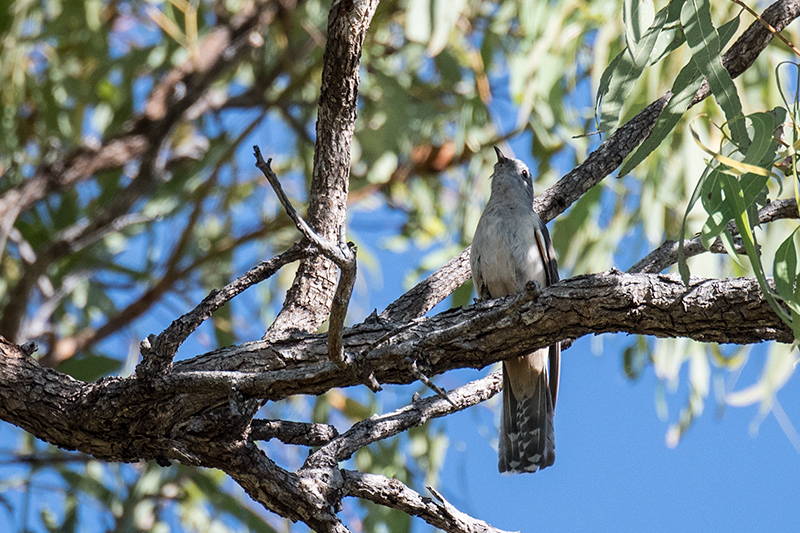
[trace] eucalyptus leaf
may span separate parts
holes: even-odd
[[[706,0],[685,0],[681,14],[681,19],[687,43],[692,51],[692,57],[697,66],[708,81],[716,100],[724,112],[735,143],[742,149],[746,149],[750,142],[747,134],[741,102],[736,88],[730,75],[723,66],[721,60],[722,40],[712,22],[710,12],[710,2]]]
[[[665,140],[667,136],[675,127],[688,109],[703,80],[698,66],[693,59],[680,70],[672,86],[670,100],[662,112],[651,133],[625,161],[619,171],[619,176],[624,176],[629,173],[643,161]],[[721,46],[725,46],[735,33],[738,26],[739,20],[737,16],[722,26],[719,31]]]

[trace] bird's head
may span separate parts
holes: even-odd
[[[499,148],[495,146],[494,149],[497,155],[497,161],[494,166],[494,172],[491,177],[492,181],[492,196],[496,196],[509,199],[520,199],[531,205],[533,201],[533,186],[531,173],[527,166],[521,161],[517,159],[505,157]]]

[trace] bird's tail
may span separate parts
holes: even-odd
[[[503,363],[503,407],[499,443],[499,471],[510,473],[532,473],[551,465],[555,462],[554,410],[553,401],[549,388],[547,375],[543,370],[535,369],[516,360]]]

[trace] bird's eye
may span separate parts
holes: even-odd
[[[529,180],[530,176],[528,170],[523,170],[522,173],[523,178],[527,180],[528,178]]]

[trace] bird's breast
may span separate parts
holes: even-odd
[[[542,287],[547,284],[545,268],[535,235],[536,221],[534,212],[508,208],[494,211],[487,208],[479,223],[473,242],[473,264],[479,262],[482,283],[487,287],[492,299],[523,292],[527,283],[536,280]]]

